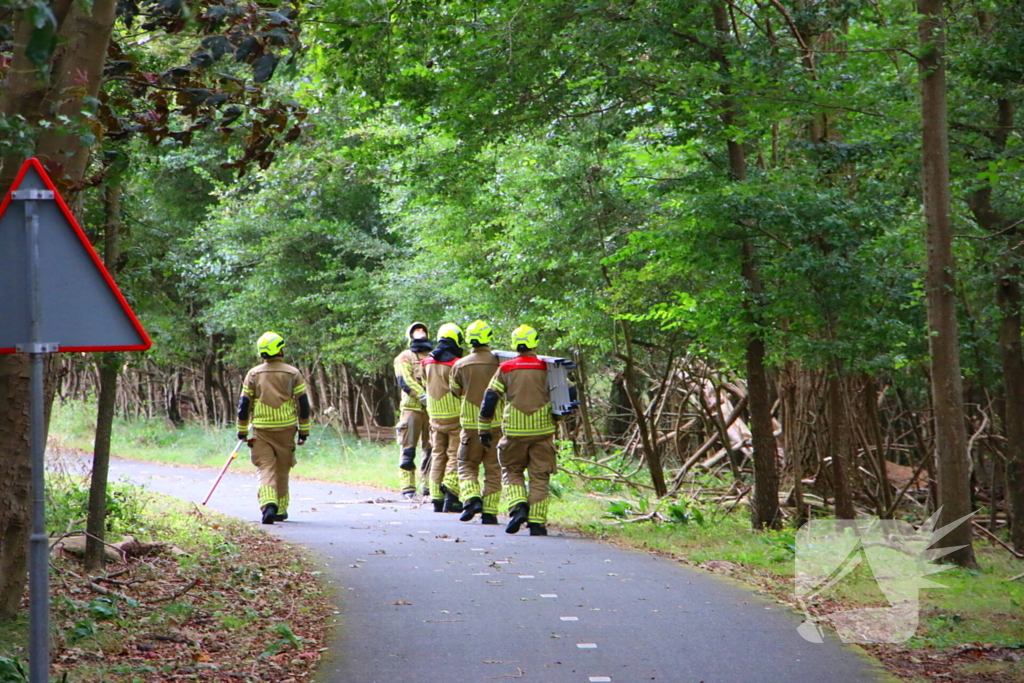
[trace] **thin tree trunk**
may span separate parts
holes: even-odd
[[[746,341],[746,363],[755,483],[754,497],[751,512],[751,521],[754,528],[778,528],[781,523],[778,495],[777,446],[774,435],[771,413],[771,402],[765,362],[766,352],[764,341],[756,331],[751,331]],[[758,316],[756,300],[763,290],[756,263],[755,246],[749,238],[742,245],[742,274],[748,289],[744,297],[744,305],[751,328],[755,328]],[[715,48],[713,58],[719,64],[723,78],[728,76],[731,69],[724,47],[728,39],[729,25],[725,5],[716,2],[713,9],[715,25],[719,38],[719,46]],[[727,142],[731,174],[736,181],[744,182],[746,178],[746,158],[742,144],[733,138]],[[723,96],[721,120],[727,129],[733,129],[739,117],[736,105],[727,86],[721,88]]]
[[[879,483],[879,506],[878,513],[880,517],[887,517],[892,503],[892,488],[888,478],[887,461],[877,407],[878,399],[878,392],[874,377],[867,375],[864,391],[865,413],[868,418],[870,435],[874,443],[875,456],[873,460]]]
[[[920,46],[922,51],[919,61],[922,96],[922,113],[923,187],[927,250],[926,294],[927,301],[934,421],[936,438],[938,503],[941,507],[940,527],[970,514],[970,465],[968,460],[958,339],[950,200],[949,159],[946,84],[944,61],[944,0],[918,0]],[[942,542],[946,546],[964,546],[946,557],[960,566],[975,567],[971,524],[963,523],[948,533]]]
[[[27,551],[31,527],[30,514],[31,469],[30,465],[29,414],[26,397],[29,392],[28,354],[0,355],[0,439],[3,455],[0,459],[0,621],[10,620],[16,615],[23,595],[27,578]]]
[[[999,341],[1005,388],[1005,421],[1004,430],[1007,460],[1006,467],[1006,496],[1011,528],[1011,539],[1017,551],[1024,551],[1024,355],[1022,355],[1020,269],[1019,264],[1012,262],[1000,276],[997,291],[997,298],[1002,317],[999,335]],[[996,505],[992,500],[993,511]]]
[[[97,571],[105,565],[104,541],[107,506],[107,488],[112,430],[117,396],[117,384],[120,362],[120,353],[106,353],[101,355],[100,365],[100,384],[88,511],[86,548],[84,560],[86,571]],[[106,187],[104,205],[106,220],[104,242],[104,262],[111,276],[116,278],[117,264],[120,257],[119,242],[121,190],[120,182],[114,181]]]
[[[856,517],[850,490],[848,474],[848,462],[852,455],[851,441],[849,437],[850,431],[842,393],[843,389],[840,375],[836,372],[829,375],[827,379],[827,405],[832,478],[835,501],[835,515],[838,520],[852,520]]]
[[[637,425],[645,458],[655,491],[658,497],[666,496],[667,488],[662,465],[656,445],[651,438],[646,413],[640,402],[639,390],[636,384],[635,363],[632,350],[631,333],[631,328],[627,321],[619,321],[624,336],[625,352],[625,377],[627,394]]]
[[[578,382],[578,398],[584,434],[584,453],[587,458],[594,459],[596,454],[596,449],[594,441],[594,432],[591,421],[589,406],[589,384],[585,357],[581,351],[575,351],[574,358],[577,369],[576,375]]]
[[[976,220],[982,228],[993,234],[1006,232],[1007,247],[1000,255],[1000,266],[996,278],[996,298],[1000,316],[999,343],[1004,387],[1003,430],[1006,460],[1005,492],[1012,542],[1017,550],[1024,550],[1024,357],[1021,334],[1021,292],[1020,288],[1021,268],[1014,246],[1020,234],[1010,221],[992,206],[992,187],[987,185],[969,194],[967,201]],[[997,101],[997,125],[992,137],[996,153],[1004,153],[1009,132],[1014,128],[1015,111],[1011,100],[1003,98]],[[992,499],[992,515],[996,514],[996,501]],[[997,457],[993,456],[993,474]],[[995,476],[991,483],[994,491]]]

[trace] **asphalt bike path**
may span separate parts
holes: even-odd
[[[434,513],[432,507],[403,501],[397,493],[321,482],[292,480],[289,521],[261,527],[292,543],[309,547],[337,595],[339,623],[317,679],[322,683],[393,683],[422,680],[449,683],[517,681],[543,683],[621,683],[647,681],[670,683],[847,683],[878,680],[880,671],[858,650],[831,637],[823,644],[808,643],[796,632],[802,617],[782,606],[713,575],[646,553],[622,550],[601,542],[566,536],[552,529],[549,537],[528,537],[525,525],[517,535],[504,534],[504,524],[496,526],[460,522],[456,514]],[[216,476],[216,470],[175,467],[114,458],[109,469],[112,480],[124,475],[154,491],[200,503]],[[240,462],[224,477],[208,507],[258,524],[257,480],[248,462]]]

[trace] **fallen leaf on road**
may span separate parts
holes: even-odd
[[[402,600],[400,600],[393,603],[391,604],[398,605],[413,605],[411,604],[413,603]]]

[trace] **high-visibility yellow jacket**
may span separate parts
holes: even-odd
[[[550,400],[547,365],[532,352],[527,352],[513,359],[500,364],[499,368],[488,385],[488,391],[492,391],[505,400],[503,431],[506,436],[526,436],[551,434],[556,431]],[[492,420],[481,415],[479,419],[482,425],[489,425]]]
[[[456,360],[441,362],[432,357],[426,357],[422,362],[427,399],[426,406],[427,412],[431,420],[445,420],[459,417],[461,408],[459,398],[452,393],[449,383],[449,375]]]
[[[297,426],[300,435],[308,435],[310,428],[310,413],[305,383],[299,370],[288,364],[280,357],[270,357],[262,364],[249,370],[243,383],[241,405],[247,397],[252,404],[251,415],[252,427],[260,429],[273,429]],[[248,431],[250,410],[239,409],[237,427],[239,432]]]
[[[417,352],[407,348],[394,358],[394,370],[396,378],[402,391],[402,395],[399,409],[421,411],[425,408],[419,397],[426,396],[426,390],[423,384],[423,373],[422,360],[428,357],[428,352]]]
[[[461,399],[460,422],[464,429],[481,429],[479,414],[485,391],[499,366],[500,362],[487,345],[473,347],[470,354],[456,361],[452,368],[449,379],[449,383],[452,393]],[[499,426],[501,422],[501,409],[499,405],[494,423],[488,426]]]

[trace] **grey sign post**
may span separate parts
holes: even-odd
[[[0,353],[29,353],[30,362],[30,444],[32,519],[29,547],[30,622],[29,683],[47,683],[49,668],[48,536],[45,526],[45,461],[43,362],[45,354],[66,351],[142,350],[150,347],[149,339],[38,161],[30,158],[24,165],[0,208],[0,291],[5,291],[5,301],[0,310]]]

